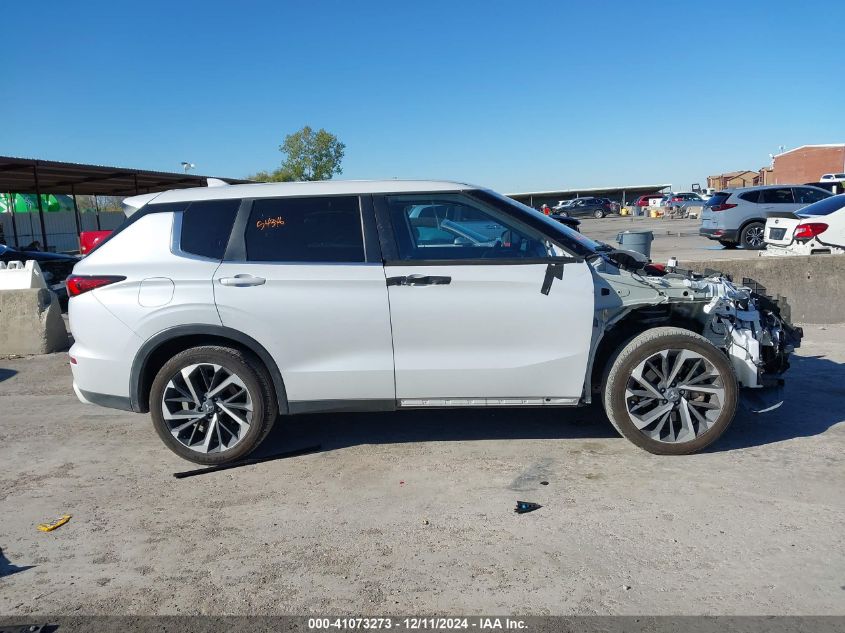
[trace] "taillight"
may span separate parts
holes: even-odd
[[[724,211],[733,208],[737,206],[737,204],[724,203],[722,204],[715,205],[709,208],[713,211]]]
[[[65,281],[69,297],[74,297],[94,289],[109,285],[126,279],[126,276],[109,276],[105,275],[99,276],[81,276],[75,275],[67,278]]]
[[[793,237],[799,240],[809,240],[823,233],[829,226],[825,223],[818,222],[816,223],[807,223],[798,225],[795,229]]]

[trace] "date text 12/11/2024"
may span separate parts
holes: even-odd
[[[388,630],[392,629],[403,630],[475,630],[484,631],[507,630],[523,630],[527,628],[525,621],[517,618],[483,617],[468,618],[462,617],[348,617],[344,618],[308,618],[308,630]]]

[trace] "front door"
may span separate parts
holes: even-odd
[[[223,325],[242,331],[265,347],[279,366],[292,412],[327,409],[370,408],[377,402],[394,404],[393,362],[387,290],[381,258],[370,255],[371,242],[365,240],[359,196],[328,196],[324,197],[255,199],[250,210],[242,210],[227,256],[214,275],[215,299]]]
[[[392,326],[397,400],[404,406],[543,404],[574,404],[581,396],[589,352],[594,302],[592,275],[584,261],[573,261],[541,232],[499,209],[465,193],[394,194],[377,199],[380,212],[389,218],[396,258],[385,262]],[[497,227],[494,238],[473,228],[481,225]],[[436,208],[433,215],[422,210]]]

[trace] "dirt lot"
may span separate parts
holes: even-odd
[[[671,255],[679,258],[680,262],[725,259],[758,258],[758,252],[739,249],[726,249],[717,242],[699,236],[698,232],[701,222],[697,219],[655,219],[640,217],[611,216],[603,219],[585,218],[581,219],[580,231],[592,238],[617,246],[616,238],[619,232],[627,230],[652,230],[655,236],[652,246],[652,259],[656,262],[666,262]]]
[[[650,456],[618,437],[595,411],[501,410],[303,417],[286,421],[269,440],[268,453],[322,442],[320,453],[181,480],[171,473],[191,467],[161,446],[146,417],[84,406],[72,395],[65,355],[0,360],[0,615],[64,614],[503,613],[530,614],[845,614],[845,472],[842,461],[845,438],[845,326],[812,327],[791,372],[785,406],[767,416],[740,415],[724,439],[703,455],[674,458]],[[37,532],[35,525],[69,512],[72,521],[50,533]],[[537,512],[517,516],[512,510],[517,499],[544,504]]]

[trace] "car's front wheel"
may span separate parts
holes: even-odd
[[[612,361],[605,385],[604,398],[605,410],[611,422],[622,435],[638,446],[652,453],[667,455],[689,454],[701,450],[720,437],[733,421],[738,397],[738,385],[732,365],[725,354],[702,336],[690,331],[673,327],[662,327],[649,330],[635,337],[620,349]]]
[[[270,432],[278,413],[270,378],[258,360],[237,349],[218,346],[202,346],[183,351],[164,364],[155,377],[150,391],[150,411],[156,431],[168,447],[183,458],[200,464],[215,465],[243,458],[257,447]]]

